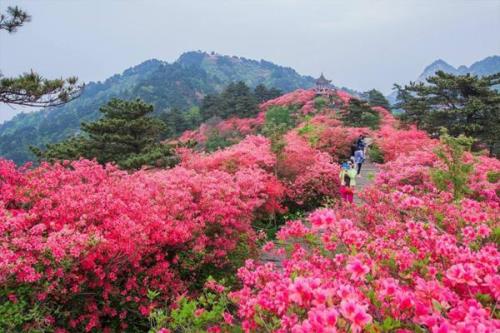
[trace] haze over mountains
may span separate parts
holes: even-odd
[[[494,55],[475,62],[469,66],[462,65],[456,68],[440,58],[426,67],[416,80],[418,82],[424,82],[426,78],[434,75],[438,71],[444,71],[444,72],[456,75],[463,75],[469,73],[473,75],[483,76],[490,75],[500,72],[500,56]],[[386,97],[392,105],[396,102],[397,93],[393,92]]]
[[[243,81],[252,88],[261,83],[269,87],[274,87],[286,92],[313,86],[315,78],[301,75],[291,68],[280,66],[264,60],[259,61],[243,58],[196,51],[182,54],[177,61],[170,63],[155,59],[151,59],[111,77],[103,82],[92,82],[88,84],[79,98],[61,107],[47,109],[35,112],[19,114],[12,119],[0,125],[0,156],[22,163],[33,158],[28,146],[41,147],[48,143],[56,142],[78,133],[81,122],[95,120],[99,115],[99,107],[114,97],[124,99],[140,98],[155,106],[155,110],[159,111],[175,107],[182,109],[199,104],[205,95],[219,92],[232,81]]]
[[[35,112],[19,114],[12,119],[0,125],[0,156],[22,163],[33,158],[28,146],[42,147],[48,143],[58,142],[79,132],[81,122],[92,121],[99,117],[99,107],[114,97],[124,99],[140,98],[154,105],[157,112],[174,107],[184,109],[199,104],[205,95],[220,92],[229,82],[242,81],[252,87],[262,83],[269,87],[274,87],[286,92],[301,88],[311,88],[314,84],[314,77],[300,75],[292,68],[280,66],[264,60],[258,61],[244,58],[197,51],[183,53],[175,62],[171,63],[155,59],[148,60],[111,77],[103,82],[90,82],[79,98],[61,107],[47,109]],[[455,74],[471,73],[478,75],[492,74],[500,71],[500,56],[490,56],[467,67],[463,66],[456,68],[442,60],[438,60],[427,66],[418,78],[420,81],[440,70]],[[391,103],[395,103],[396,93],[387,97]]]
[[[425,68],[416,81],[424,81],[427,77],[432,76],[439,70],[443,71],[447,73],[458,75],[463,75],[469,73],[475,75],[483,76],[488,75],[494,74],[500,71],[500,56],[494,55],[483,59],[474,63],[468,67],[464,65],[462,65],[457,68],[440,59],[437,60]]]

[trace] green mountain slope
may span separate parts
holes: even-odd
[[[258,61],[237,57],[225,56],[196,51],[184,53],[174,64],[152,59],[126,70],[121,74],[112,76],[103,82],[90,82],[79,98],[63,106],[30,113],[23,113],[0,125],[0,156],[13,160],[17,163],[22,163],[34,158],[28,149],[30,145],[41,147],[48,143],[56,142],[78,133],[81,122],[95,120],[99,115],[98,108],[114,97],[125,99],[140,98],[154,105],[156,111],[176,107],[182,109],[199,104],[204,95],[219,92],[229,83],[235,81],[243,81],[252,87],[262,83],[270,87],[274,87],[286,92],[301,88],[310,88],[314,83],[314,78],[307,76],[301,76],[293,69],[276,65],[264,60]]]

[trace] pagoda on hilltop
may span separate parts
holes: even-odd
[[[329,80],[325,78],[323,73],[321,73],[321,75],[317,80],[316,78],[314,90],[315,91],[317,95],[330,95],[334,92],[333,91],[331,84],[331,80]]]

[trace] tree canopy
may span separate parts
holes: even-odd
[[[243,81],[230,83],[220,94],[214,95],[209,95],[205,96],[202,102],[200,110],[201,114],[203,120],[207,120],[213,117],[219,117],[223,119],[229,118],[233,116],[240,117],[251,117],[256,115],[259,110],[258,105],[263,102],[280,96],[282,93],[279,89],[273,88],[268,89],[265,85],[259,83],[253,91]]]
[[[145,103],[140,100],[129,101],[114,99],[99,109],[104,117],[94,122],[81,124],[82,134],[56,144],[49,144],[45,151],[34,149],[35,154],[42,160],[73,160],[81,158],[95,159],[102,164],[115,161],[121,168],[130,169],[139,168],[144,165],[165,166],[172,164],[173,160],[170,147],[159,143],[160,133],[165,130],[165,125],[161,120],[149,116],[153,113],[153,106]]]
[[[464,75],[454,75],[440,71],[434,76],[429,78],[424,82],[413,82],[403,87],[395,84],[398,94],[398,102],[397,107],[403,109],[402,119],[408,123],[413,123],[433,135],[437,135],[441,127],[445,127],[452,136],[466,135],[472,137],[487,146],[491,154],[499,154],[500,111],[500,93],[491,87],[500,82],[500,73],[490,76],[479,77],[468,74]]]
[[[255,87],[254,91],[255,99],[256,97],[258,103],[261,103],[278,97],[282,95],[283,94],[281,90],[274,88],[275,87],[268,89],[264,84],[260,84]]]
[[[215,116],[225,119],[231,116],[244,117],[250,117],[256,115],[258,112],[258,102],[252,91],[244,82],[240,81],[240,82],[229,84],[221,94],[217,95],[208,95],[203,99],[201,107],[201,113],[204,121]]]
[[[355,127],[369,127],[373,129],[377,129],[380,124],[380,114],[376,111],[373,110],[367,102],[357,99],[350,99],[347,109],[342,112],[341,118],[345,125]]]
[[[63,104],[79,96],[83,86],[77,84],[77,77],[70,77],[66,79],[46,79],[32,70],[31,71],[14,78],[4,77],[0,72],[0,103],[39,107],[54,106]],[[0,30],[4,30],[10,33],[16,32],[18,28],[31,20],[31,16],[26,12],[16,6],[7,8],[6,13],[0,13]]]
[[[19,8],[20,7],[14,6],[16,7],[8,7],[5,14],[0,12],[0,30],[5,30],[11,33],[16,32],[18,27],[21,27],[25,23],[31,21],[31,16],[26,12]]]
[[[380,106],[385,108],[388,110],[390,109],[390,105],[389,102],[381,92],[375,89],[371,89],[373,90],[368,91],[368,103],[372,106]]]

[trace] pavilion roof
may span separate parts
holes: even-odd
[[[317,80],[316,78],[316,84],[319,85],[326,85],[330,84],[331,80],[327,80],[324,76],[322,72],[321,75]]]

